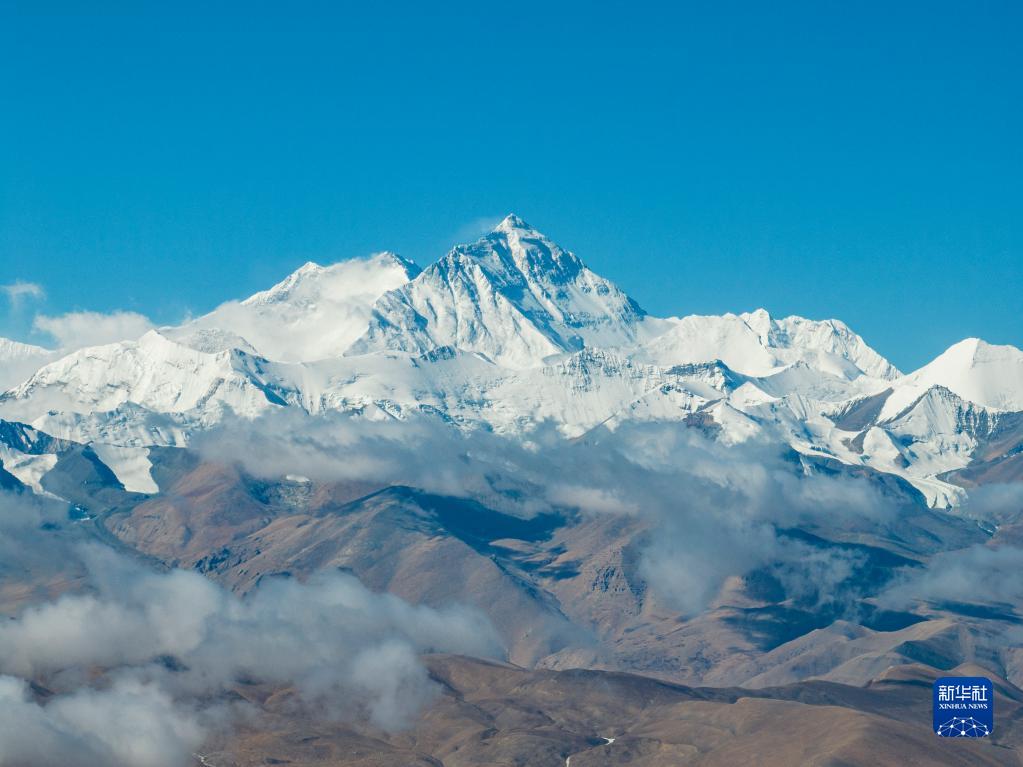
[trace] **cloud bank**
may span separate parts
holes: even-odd
[[[83,544],[44,534],[37,525],[45,503],[0,495],[0,538],[29,544],[17,565],[44,568],[34,557],[44,555],[76,560],[85,588],[27,608],[0,624],[0,764],[172,767],[184,764],[213,729],[254,712],[226,694],[240,683],[290,687],[309,709],[331,718],[364,718],[380,728],[404,727],[436,691],[417,656],[430,650],[500,657],[502,649],[490,624],[479,613],[454,605],[443,610],[411,605],[392,595],[370,592],[353,576],[337,572],[320,572],[306,582],[280,578],[266,580],[243,599],[196,573],[182,570],[157,571],[98,544]],[[34,530],[34,543],[23,534]]]
[[[314,419],[290,409],[269,413],[255,420],[234,419],[197,438],[193,445],[207,460],[241,464],[251,474],[268,480],[295,473],[322,482],[352,481],[411,486],[442,495],[471,498],[500,511],[526,517],[541,513],[623,514],[636,518],[650,530],[640,570],[666,602],[689,616],[704,610],[730,576],[745,574],[762,567],[809,562],[814,567],[781,567],[791,588],[810,594],[835,578],[853,574],[848,554],[813,552],[778,533],[786,527],[818,525],[870,528],[895,522],[901,501],[867,480],[819,472],[769,443],[726,446],[673,424],[631,424],[583,442],[567,442],[554,427],[538,429],[525,444],[488,432],[466,433],[427,417],[398,422],[375,422],[345,414],[320,414]]]
[[[319,572],[307,581],[268,578],[242,599],[192,571],[158,571],[109,550],[51,536],[45,547],[38,542],[41,500],[3,498],[0,553],[33,568],[57,551],[81,573],[83,589],[24,609],[0,628],[0,762],[24,760],[32,752],[37,764],[91,764],[169,767],[180,764],[215,730],[252,713],[227,693],[252,682],[292,689],[304,705],[333,718],[364,718],[383,728],[398,728],[408,722],[436,691],[417,657],[428,650],[501,656],[501,643],[489,623],[475,612],[455,605],[441,610],[413,606],[393,596],[370,592],[355,577],[337,572]],[[476,500],[498,510],[528,518],[539,513],[627,516],[642,528],[639,570],[659,602],[689,617],[706,610],[730,578],[766,571],[794,601],[819,606],[862,597],[852,586],[864,555],[847,548],[826,548],[788,534],[789,529],[895,530],[910,500],[866,479],[833,474],[765,442],[727,447],[673,424],[632,424],[571,443],[543,426],[525,444],[488,432],[466,433],[431,418],[378,422],[343,414],[305,415],[287,408],[254,420],[232,419],[196,438],[193,447],[207,460],[238,464],[255,477],[275,480],[294,473],[321,482],[352,481],[416,487],[430,492]],[[883,592],[882,603],[898,608],[933,593],[957,599],[956,573],[1015,571],[1023,562],[1018,550],[978,547],[935,557],[933,570],[906,572]],[[1017,497],[1010,489],[988,504],[1002,510]],[[1000,599],[1019,600],[1023,594],[1006,585]],[[125,737],[127,716],[140,737]]]

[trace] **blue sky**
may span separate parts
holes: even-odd
[[[328,262],[387,248],[427,264],[484,221],[513,210],[621,285],[653,314],[717,313],[766,307],[773,313],[842,318],[896,364],[910,370],[966,335],[1023,346],[1023,167],[1021,94],[1023,6],[1018,3],[458,3],[87,4],[0,2],[0,285],[24,280],[43,286],[45,295],[0,303],[0,335],[45,342],[30,330],[35,313],[128,309],[168,323],[268,286],[306,260]]]

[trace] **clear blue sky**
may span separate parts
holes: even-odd
[[[428,264],[481,221],[515,211],[619,284],[655,314],[716,313],[766,307],[773,313],[842,318],[899,366],[911,370],[965,335],[1023,346],[1023,45],[1023,4],[1016,2],[407,3],[163,3],[0,2],[0,284],[22,279],[43,285],[45,300],[0,306],[0,334],[29,340],[32,312],[131,309],[167,323],[269,285],[306,260],[328,262],[387,248]]]

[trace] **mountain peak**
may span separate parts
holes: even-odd
[[[998,348],[976,337],[968,337],[952,345],[942,353],[941,357],[953,358],[965,362],[971,363],[976,362],[978,358],[989,356],[990,352]]]
[[[389,251],[381,251],[362,258],[354,258],[324,266],[312,261],[308,261],[271,288],[257,293],[244,300],[242,304],[251,305],[290,302],[313,302],[321,300],[325,297],[358,295],[368,291],[374,294],[374,299],[384,291],[415,277],[421,270],[415,263]],[[377,288],[367,283],[373,283],[379,274],[385,275],[386,289]]]
[[[922,386],[942,385],[969,401],[992,408],[1007,410],[1023,410],[1023,351],[1011,345],[992,345],[978,338],[967,338],[953,345],[935,359],[906,378],[906,383]]]
[[[825,365],[821,369],[841,377],[855,376],[862,374],[881,379],[895,380],[902,374],[890,363],[869,346],[843,322],[834,319],[813,320],[794,315],[782,318],[772,317],[767,310],[761,308],[737,316],[757,336],[761,345],[768,349],[785,351],[782,357],[790,356],[788,352],[802,354],[810,350],[827,356],[816,361]],[[845,362],[852,363],[855,370],[848,368]]]
[[[447,255],[408,284],[381,297],[375,308],[374,320],[366,334],[352,349],[353,354],[382,349],[420,353],[446,345],[478,353],[499,364],[520,368],[538,365],[548,356],[592,346],[611,347],[634,342],[645,312],[614,284],[589,270],[580,259],[512,213],[475,243],[457,245]]]
[[[759,308],[754,311],[737,315],[758,335],[765,339],[767,338],[773,323],[773,318],[767,310],[763,308]]]
[[[476,241],[455,246],[442,261],[448,268],[457,264],[474,264],[483,269],[500,284],[507,285],[518,283],[525,290],[537,282],[549,282],[556,285],[564,285],[574,280],[585,270],[585,266],[575,254],[562,248],[548,237],[514,214],[509,214],[493,230]]]
[[[384,250],[371,255],[368,260],[371,263],[396,266],[404,270],[407,274],[409,280],[418,275],[422,270],[415,262],[393,251]]]
[[[521,218],[514,213],[510,213],[494,228],[493,232],[502,232],[507,233],[514,230],[521,231],[534,231],[532,227]]]
[[[1011,345],[999,345],[991,344],[979,338],[971,337],[962,340],[952,345],[927,367],[933,366],[940,361],[948,364],[966,367],[970,367],[980,364],[1017,361],[1023,356],[1023,352]]]

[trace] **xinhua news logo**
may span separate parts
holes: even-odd
[[[986,737],[992,733],[994,726],[994,699],[992,681],[983,677],[944,677],[936,680],[933,686],[933,725],[935,733],[942,737]]]

